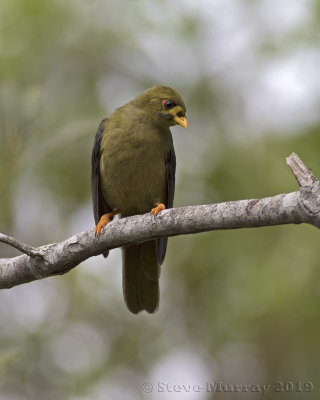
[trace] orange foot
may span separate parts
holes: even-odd
[[[98,224],[96,225],[95,230],[95,236],[99,237],[101,233],[102,228],[108,224],[112,219],[113,216],[121,212],[120,210],[116,210],[107,214],[102,215]]]
[[[155,207],[151,209],[151,213],[154,215],[158,215],[160,211],[165,210],[166,208],[164,204],[162,203],[155,203],[156,207]]]

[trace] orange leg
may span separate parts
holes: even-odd
[[[166,208],[166,206],[162,203],[155,203],[156,207],[155,207],[151,209],[151,213],[154,215],[158,215],[160,211],[165,210]]]
[[[108,224],[112,219],[113,216],[121,212],[120,210],[116,210],[107,214],[102,215],[98,224],[96,225],[95,230],[95,236],[100,236],[102,228]]]

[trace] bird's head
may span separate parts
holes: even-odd
[[[184,102],[179,94],[172,88],[164,86],[156,86],[147,90],[143,93],[135,98],[132,103],[142,109],[145,114],[146,112],[145,118],[155,123],[158,123],[165,126],[171,126],[179,124],[187,129],[186,108]]]

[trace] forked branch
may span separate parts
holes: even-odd
[[[165,210],[155,217],[151,214],[138,215],[114,221],[108,224],[99,238],[95,237],[93,229],[88,231],[79,233],[64,241],[35,248],[24,244],[13,238],[0,234],[0,241],[16,248],[26,254],[17,257],[0,259],[0,288],[9,288],[24,283],[58,274],[64,274],[88,258],[104,253],[106,250],[161,237],[181,235],[216,230],[258,227],[285,224],[293,224],[308,223],[320,228],[320,184],[296,154],[292,153],[287,159],[287,163],[299,183],[300,191],[259,199],[242,200],[205,205],[176,208]]]

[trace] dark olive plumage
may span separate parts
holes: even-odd
[[[171,133],[169,127],[178,124],[186,127],[186,110],[183,100],[177,92],[169,87],[157,86],[146,91],[127,104],[117,109],[106,119],[102,121],[96,134],[92,155],[92,193],[94,216],[97,225],[101,216],[119,208],[123,217],[150,212],[156,203],[163,203],[168,209],[173,206],[176,161]],[[160,266],[165,257],[167,242],[167,238],[162,238],[123,248],[123,281],[124,297],[129,310],[135,313],[145,309],[149,312],[153,312],[158,308],[159,298],[159,282]]]

